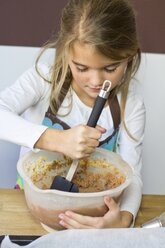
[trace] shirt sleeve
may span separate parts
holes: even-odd
[[[24,73],[12,86],[7,88],[0,93],[0,114],[1,118],[0,125],[0,139],[15,143],[19,145],[27,147],[33,149],[34,145],[41,135],[41,134],[48,128],[34,121],[30,121],[25,119],[21,116],[29,107],[35,108],[37,104],[43,97],[47,88],[48,83],[38,75],[34,67]],[[43,73],[46,73],[47,70],[45,66],[42,69]]]
[[[133,178],[131,183],[124,191],[122,195],[120,206],[121,211],[128,211],[132,213],[134,217],[134,221],[140,206],[142,194],[142,182],[141,178],[142,158],[142,147],[144,135],[145,121],[145,108],[143,100],[140,96],[132,95],[128,100],[126,105],[125,114],[125,122],[127,128],[131,134],[136,140],[133,140],[127,133],[123,125],[121,125],[117,146],[117,153],[119,153],[125,161],[133,167]]]

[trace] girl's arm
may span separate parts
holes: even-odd
[[[80,125],[74,128],[65,131],[52,129],[42,125],[42,122],[49,105],[50,91],[50,84],[43,80],[37,73],[34,67],[26,72],[19,78],[15,84],[0,93],[0,113],[1,117],[0,128],[0,139],[15,143],[19,145],[27,147],[31,149],[37,148],[52,151],[61,152],[73,158],[82,158],[90,155],[98,145],[98,139],[105,130],[101,128],[96,129],[88,127],[85,125]],[[49,73],[48,67],[43,65],[39,67],[41,72],[47,78]]]
[[[24,73],[12,86],[7,88],[0,93],[0,114],[1,118],[0,125],[0,139],[15,143],[19,145],[25,146],[33,149],[35,143],[43,132],[45,131],[47,127],[41,125],[41,121],[48,106],[48,95],[50,88],[49,84],[42,79],[37,73],[34,67]],[[44,74],[48,73],[48,67],[42,65],[41,69]],[[25,114],[23,119],[22,114]]]
[[[41,149],[60,152],[74,159],[78,159],[88,157],[95,149],[99,144],[99,140],[101,136],[102,133],[105,132],[105,129],[98,126],[95,128],[90,127],[85,125],[79,125],[67,130],[57,130],[48,128],[40,137],[36,143],[35,142],[35,147]]]
[[[125,115],[125,119],[127,127],[130,132],[137,140],[137,141],[132,140],[128,135],[123,127],[121,127],[118,142],[117,148],[117,152],[121,155],[123,159],[129,163],[134,169],[134,174],[132,182],[125,190],[123,193],[120,206],[120,210],[125,212],[126,211],[133,215],[133,224],[141,203],[142,189],[141,171],[142,165],[142,144],[144,135],[145,119],[145,109],[143,101],[140,97],[141,96],[131,95],[127,102]]]

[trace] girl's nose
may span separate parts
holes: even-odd
[[[90,81],[92,84],[92,85],[98,87],[96,86],[101,86],[104,80],[104,79],[101,72],[97,70],[93,70],[90,76],[91,76]]]

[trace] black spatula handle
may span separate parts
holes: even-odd
[[[105,105],[107,99],[109,95],[111,86],[111,82],[109,80],[105,80],[103,84],[103,86],[98,96],[97,97],[93,108],[88,121],[86,126],[95,127],[97,123],[103,109]]]
[[[103,98],[99,96],[97,96],[94,106],[90,115],[89,119],[87,123],[87,126],[94,127],[95,127],[101,114],[102,110],[103,109],[107,99]]]

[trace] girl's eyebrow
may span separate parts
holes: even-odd
[[[121,62],[116,62],[109,64],[108,64],[101,68],[111,67],[120,65],[122,62],[120,61]],[[88,65],[85,65],[72,60],[72,63],[78,66],[89,67]]]

